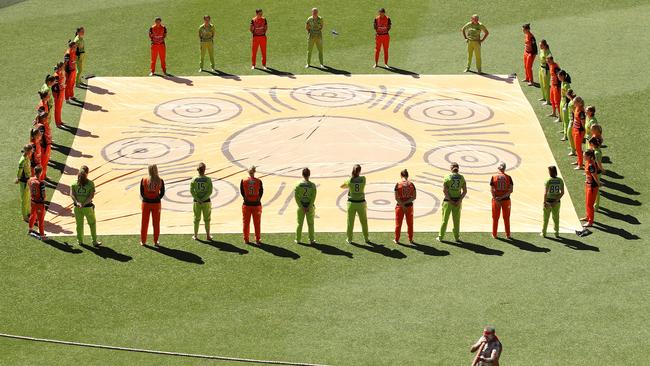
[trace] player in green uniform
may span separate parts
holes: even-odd
[[[31,176],[31,162],[33,149],[31,144],[26,144],[22,150],[22,155],[19,161],[15,184],[19,184],[20,188],[21,210],[21,214],[24,221],[28,222],[29,217],[31,210],[30,192],[27,186],[27,182]]]
[[[320,67],[323,68],[323,41],[322,30],[324,26],[324,22],[322,18],[317,14],[319,13],[317,8],[312,8],[312,16],[308,17],[306,23],[306,30],[308,34],[308,44],[307,63],[305,67],[306,68],[310,67],[311,58],[312,54],[313,47],[315,44],[318,50],[319,56]]]
[[[365,199],[365,188],[366,180],[364,176],[360,176],[361,168],[360,164],[355,164],[352,171],[352,176],[341,185],[341,188],[348,189],[347,218],[347,237],[346,241],[349,245],[353,240],[353,235],[355,216],[358,215],[364,237],[366,243],[370,243],[368,230],[367,215],[367,207]]]
[[[561,70],[558,75],[558,77],[561,82],[561,88],[560,111],[560,119],[563,124],[563,128],[561,132],[560,132],[563,136],[561,141],[565,141],[567,138],[567,131],[570,119],[569,115],[568,104],[571,98],[568,94],[568,91],[571,90],[571,77],[565,70]]]
[[[79,171],[76,182],[71,186],[70,193],[74,206],[74,213],[76,224],[77,243],[82,245],[84,234],[84,217],[90,227],[92,242],[93,246],[97,247],[102,244],[97,240],[96,225],[96,220],[94,206],[92,202],[95,192],[94,182],[88,179],[88,167],[82,166]]]
[[[215,71],[214,55],[213,44],[213,40],[216,32],[215,27],[211,22],[211,18],[208,14],[203,17],[204,22],[200,26],[198,30],[198,34],[200,42],[200,51],[201,51],[199,72],[203,72],[204,60],[206,52],[208,53],[210,59],[211,65],[211,70]]]
[[[595,116],[596,110],[595,106],[590,105],[585,108],[586,119],[585,126],[585,147],[583,150],[585,151],[589,149],[589,142],[592,136],[591,131],[592,126],[600,124]]]
[[[598,181],[600,182],[601,176],[605,171],[602,164],[602,160],[603,156],[601,148],[602,144],[602,138],[593,136],[589,139],[588,144],[589,145],[588,149],[593,149],[596,163]],[[597,211],[599,210],[600,198],[600,188],[597,193],[596,199],[594,205],[594,210]],[[596,124],[595,126],[600,126]]]
[[[85,58],[85,48],[84,39],[85,31],[84,27],[80,27],[76,29],[75,37],[73,41],[76,43],[77,47],[76,53],[77,57],[76,66],[76,75],[75,86],[78,87],[80,86]]]
[[[47,119],[48,125],[51,121],[51,116],[54,115],[54,100],[52,90],[52,86],[56,83],[56,78],[53,76],[48,74],[45,79],[44,83],[39,90],[39,93],[48,93],[50,97],[47,101],[48,111]]]
[[[540,85],[540,89],[543,97],[538,100],[543,102],[543,105],[550,105],[550,72],[549,67],[547,63],[547,58],[552,55],[550,48],[546,40],[544,38],[539,45],[539,52],[538,56],[540,64],[539,75]]]
[[[443,241],[448,223],[450,214],[451,214],[453,222],[453,233],[456,241],[460,241],[460,218],[462,206],[462,201],[467,193],[467,188],[465,179],[459,172],[459,163],[453,162],[450,167],[451,173],[444,178],[443,191],[445,197],[442,204],[442,221],[439,234],[437,238],[438,241]]]
[[[567,91],[568,101],[566,106],[569,117],[569,121],[566,127],[565,133],[565,137],[569,140],[570,147],[570,151],[569,156],[576,156],[575,145],[574,140],[572,137],[572,129],[574,117],[574,102],[576,95],[572,88]]]
[[[317,188],[315,184],[309,180],[310,176],[310,170],[307,168],[303,168],[302,175],[304,180],[297,184],[294,190],[294,196],[297,206],[297,225],[295,243],[301,243],[302,230],[305,217],[307,218],[307,222],[310,244],[315,244],[314,229],[315,205],[314,205],[317,193]]]
[[[488,37],[489,33],[487,29],[483,24],[479,22],[479,16],[475,13],[471,18],[470,22],[466,23],[461,29],[462,34],[467,43],[468,60],[466,69],[464,71],[469,73],[473,55],[476,54],[476,65],[478,73],[482,75],[481,46],[482,42]],[[481,32],[485,33],[483,37],[481,37]]]
[[[201,216],[203,216],[206,234],[206,238],[209,242],[212,239],[210,233],[211,209],[212,209],[211,198],[213,191],[212,179],[205,175],[206,165],[201,162],[197,169],[199,175],[193,178],[190,184],[190,191],[193,198],[194,228],[193,240],[197,240],[199,225],[201,220]]]
[[[554,223],[554,231],[555,237],[559,237],[559,219],[561,203],[560,201],[564,194],[564,183],[563,179],[557,176],[557,168],[554,166],[549,166],[548,169],[550,177],[545,182],[544,202],[543,213],[543,224],[541,236],[546,238],[549,219],[551,215]]]

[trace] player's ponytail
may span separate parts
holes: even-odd
[[[88,183],[87,170],[83,169],[83,167],[82,167],[77,175],[77,183],[83,186],[87,184]]]
[[[361,170],[361,166],[359,164],[355,164],[352,171],[352,177],[354,178],[359,177]]]

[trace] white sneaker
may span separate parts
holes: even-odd
[[[310,240],[310,245],[315,245],[318,243],[314,240]]]
[[[310,64],[306,64],[305,67],[305,68],[309,68],[310,66]]]
[[[262,67],[263,70],[268,70],[268,69],[264,64]]]
[[[393,239],[393,243],[395,244],[399,244],[401,243],[397,240]]]
[[[372,64],[374,65],[371,67],[376,68],[377,68],[377,63],[374,63],[376,64]]]
[[[326,67],[322,64],[321,64],[318,66],[322,69],[323,69]]]
[[[442,242],[443,239],[439,236],[437,236],[436,239],[438,242]]]
[[[194,241],[198,240],[198,239],[197,235],[192,235],[192,240],[196,240]]]
[[[385,68],[390,69],[392,69],[390,68],[392,67],[387,64],[385,64]]]
[[[199,73],[203,72],[203,70],[204,69],[200,68],[198,70]]]
[[[149,76],[153,76],[154,74],[155,73],[151,72],[147,75]]]
[[[351,244],[352,242],[348,239],[345,240],[346,244]]]
[[[256,68],[255,65],[252,65],[251,68],[253,70]]]
[[[295,239],[294,240],[294,244],[299,244],[299,241]]]

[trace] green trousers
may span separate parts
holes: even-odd
[[[359,220],[361,224],[364,238],[367,242],[369,239],[368,229],[367,214],[367,206],[365,202],[361,203],[353,202],[347,202],[347,238],[350,243],[353,239],[353,233],[354,229],[355,217],[357,215],[359,216]]]
[[[576,150],[575,143],[572,133],[572,124],[570,120],[569,122],[566,131],[567,137],[569,141],[571,149],[575,154],[575,148]]]
[[[200,48],[201,52],[200,61],[200,68],[202,69],[204,65],[204,61],[206,52],[208,53],[210,60],[211,64],[211,68],[214,69],[215,67],[214,58],[214,54],[213,43],[214,42],[211,41],[207,42],[200,42]]]
[[[319,60],[320,64],[323,64],[323,40],[322,35],[310,35],[308,41],[308,43],[307,64],[311,63],[312,50],[315,44],[318,50]]]
[[[314,241],[315,236],[314,235],[314,227],[315,207],[311,206],[306,214],[302,206],[297,208],[297,222],[296,235],[296,239],[300,244],[302,234],[303,224],[306,216],[307,221],[309,238],[310,241]]]
[[[542,232],[544,236],[547,234],[547,230],[549,219],[552,215],[554,226],[554,232],[557,236],[559,233],[559,224],[560,210],[561,204],[559,202],[554,205],[544,205],[543,212],[543,223]]]
[[[479,73],[482,69],[481,52],[481,42],[477,41],[467,41],[467,53],[468,51],[467,68],[470,69],[473,55],[474,53],[476,56],[476,66]]]
[[[439,233],[439,238],[444,239],[449,219],[451,213],[453,224],[453,230],[454,238],[458,241],[460,234],[460,221],[462,204],[454,205],[447,201],[443,201],[442,206],[442,221]]]
[[[199,225],[200,225],[201,218],[203,215],[203,219],[205,227],[206,233],[209,232],[210,227],[211,215],[211,202],[207,202],[201,203],[194,202],[193,205],[194,222],[193,220],[194,228],[194,235],[198,234]]]
[[[85,57],[85,53],[81,53],[77,58],[76,65],[76,70],[77,68],[76,75],[76,79],[75,84],[78,86],[81,82],[82,75]]]
[[[569,134],[568,136],[567,133],[570,123],[569,113],[567,105],[564,101],[563,97],[560,103],[560,118],[563,124],[563,133],[564,137],[569,138]]]
[[[30,215],[31,209],[30,192],[28,188],[27,189],[27,184],[23,182],[19,182],[20,188],[21,210],[22,218],[25,219]]]
[[[550,103],[550,73],[547,69],[540,67],[538,76],[540,81],[540,89],[542,94],[542,98]]]
[[[97,241],[96,225],[96,221],[94,207],[86,207],[80,208],[75,206],[73,211],[74,213],[76,224],[76,234],[78,243],[83,243],[84,233],[84,218],[85,218],[90,228],[91,233],[91,237],[93,241]]]

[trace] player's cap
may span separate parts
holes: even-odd
[[[498,169],[501,170],[505,170],[506,168],[506,163],[504,162],[500,162],[498,166]]]
[[[384,9],[383,7],[379,9],[378,12],[381,13],[385,13],[385,7]]]

